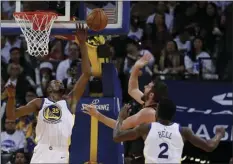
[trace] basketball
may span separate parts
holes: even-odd
[[[104,11],[102,9],[98,8],[97,8],[93,10],[87,17],[86,21],[89,28],[94,31],[100,31],[102,30],[107,26],[108,22],[108,18]]]

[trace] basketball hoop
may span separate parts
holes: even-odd
[[[36,57],[39,56],[43,56],[48,54],[49,52],[48,46],[50,33],[51,32],[51,28],[54,22],[57,18],[57,14],[52,12],[40,12],[36,11],[38,12],[15,12],[13,15],[18,25],[20,26],[21,30],[25,37],[27,44],[27,50],[29,54]]]

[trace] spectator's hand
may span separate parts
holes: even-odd
[[[4,90],[1,94],[1,100],[3,100],[8,97],[8,94],[6,89],[4,89]]]
[[[220,134],[222,137],[222,139],[225,135],[225,128],[221,127],[217,127],[216,130],[216,134]]]
[[[222,14],[220,22],[222,26],[223,25],[224,25],[226,21],[226,17],[227,16],[223,15]]]
[[[85,113],[89,115],[97,118],[99,113],[99,111],[97,110],[95,105],[91,104],[92,105],[86,105],[84,108],[83,113]]]
[[[143,68],[147,63],[148,65],[148,63],[152,58],[151,54],[146,54],[140,58],[135,64],[135,67],[139,68]]]
[[[125,104],[121,110],[119,114],[119,117],[123,119],[124,121],[129,115],[130,111],[128,110],[132,107],[131,106],[130,104]]]
[[[77,23],[76,26],[76,36],[80,44],[81,43],[85,43],[87,39],[87,28],[86,26],[85,28],[83,23]]]
[[[12,83],[10,84],[6,87],[6,89],[8,98],[15,98],[15,94],[16,90],[15,92],[15,87]]]

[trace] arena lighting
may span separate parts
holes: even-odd
[[[184,161],[187,157],[188,156],[184,156],[181,160],[182,161]]]
[[[204,160],[199,162],[202,164],[204,164],[208,161]]]
[[[211,163],[209,162],[211,161],[207,161],[207,164]]]
[[[191,157],[190,159],[191,161],[194,160],[194,157]]]
[[[201,159],[197,158],[196,157],[195,162],[200,162],[200,160]]]

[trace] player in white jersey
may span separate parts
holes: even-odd
[[[127,111],[130,107],[126,105],[120,113],[118,118],[118,122],[114,131],[113,137],[114,141],[119,142],[130,140],[134,140],[140,137],[143,137],[145,145],[144,148],[145,163],[180,163],[184,144],[184,141],[188,141],[195,146],[205,151],[210,152],[214,150],[218,145],[220,141],[224,136],[225,132],[225,129],[221,127],[216,129],[216,133],[215,137],[210,140],[205,140],[195,135],[190,128],[184,127],[180,127],[179,124],[171,122],[174,118],[176,110],[175,104],[171,100],[164,98],[160,101],[157,113],[158,122],[154,122],[149,124],[142,124],[139,126],[129,130],[121,130],[122,122],[127,116]]]
[[[38,117],[36,129],[36,133],[37,145],[34,150],[33,156],[31,162],[32,164],[45,163],[68,163],[68,156],[69,140],[71,136],[74,119],[71,113],[75,114],[75,111],[70,111],[67,104],[66,100],[69,98],[75,99],[78,102],[80,99],[86,87],[85,87],[90,77],[91,71],[90,64],[88,56],[86,44],[87,34],[87,30],[83,24],[78,24],[77,27],[76,35],[78,39],[82,57],[82,74],[81,76],[74,86],[73,90],[71,92],[68,96],[64,96],[65,89],[63,83],[57,80],[51,81],[47,89],[48,94],[48,98],[37,98],[33,100],[26,105],[22,106],[15,110],[15,88],[11,85],[7,87],[8,98],[7,109],[6,115],[8,119],[13,120],[22,116],[28,115],[33,112],[38,114]]]

